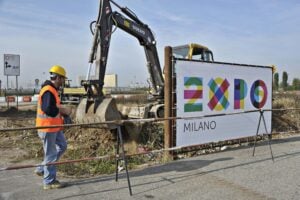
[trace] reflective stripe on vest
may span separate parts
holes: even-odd
[[[48,116],[41,108],[42,106],[42,97],[44,93],[48,91],[52,93],[54,95],[56,102],[56,106],[60,106],[60,101],[57,90],[53,87],[49,85],[47,85],[42,88],[39,94],[37,108],[36,126],[46,126],[59,125],[63,125],[63,119],[59,113],[57,116],[53,117]],[[38,129],[38,132],[57,132],[63,129],[62,127],[58,127],[56,128],[52,128]]]

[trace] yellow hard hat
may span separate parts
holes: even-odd
[[[51,67],[49,71],[50,73],[54,73],[58,75],[62,76],[66,78],[66,72],[64,68],[58,65],[55,65]]]

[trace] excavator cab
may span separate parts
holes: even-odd
[[[213,62],[214,60],[213,54],[212,51],[205,46],[199,44],[191,43],[189,44],[172,47],[173,56],[176,58],[179,58],[191,60],[200,60],[204,61]]]

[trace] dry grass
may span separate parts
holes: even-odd
[[[300,110],[286,110],[284,111],[273,111],[272,122],[273,128],[273,132],[281,132],[298,131],[300,128]],[[299,94],[295,92],[290,92],[288,93],[277,93],[274,95],[273,108],[276,109],[293,109],[297,108],[300,109],[300,94]]]

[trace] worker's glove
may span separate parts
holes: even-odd
[[[70,116],[66,115],[62,118],[64,118],[64,124],[72,124],[72,120]]]

